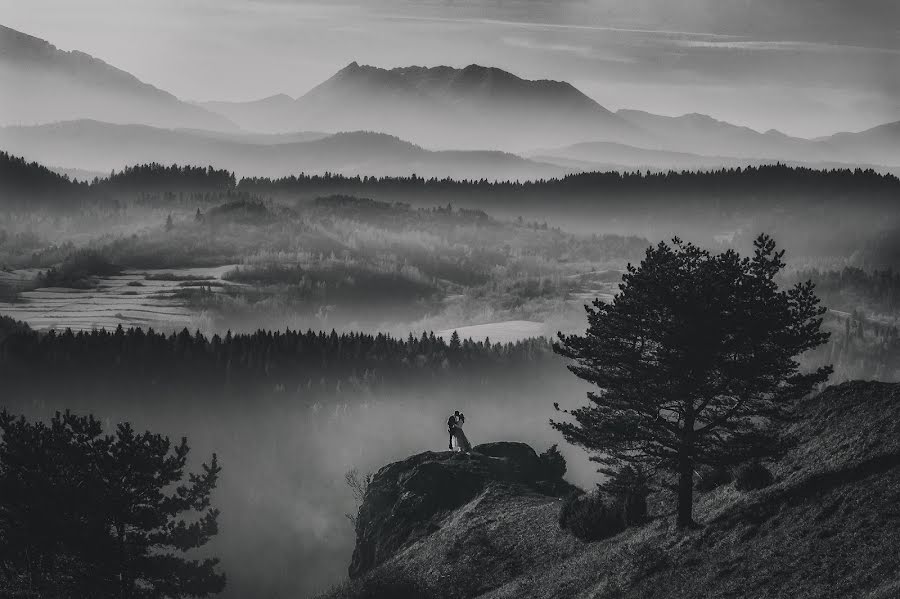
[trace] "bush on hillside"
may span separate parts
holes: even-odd
[[[585,541],[595,541],[610,537],[622,531],[625,527],[620,510],[607,504],[599,493],[571,495],[564,500],[559,516],[559,523],[561,528],[570,532],[576,537]]]
[[[58,268],[52,267],[46,271],[38,274],[34,283],[39,287],[60,287],[78,289],[87,289],[95,287],[97,283],[97,277],[111,276],[120,273],[120,268],[113,264],[104,256],[98,252],[87,250],[80,250],[69,255]]]
[[[626,466],[617,471],[609,472],[610,478],[599,488],[611,498],[612,502],[618,509],[624,526],[630,526],[642,524],[647,520],[647,498],[649,494],[649,483],[646,475],[638,469],[631,466]]]
[[[205,216],[201,214],[199,219],[195,216],[195,220],[202,220],[209,222],[233,222],[249,224],[258,224],[273,221],[277,216],[264,202],[256,200],[240,200],[219,205],[209,210]]]
[[[544,475],[549,480],[554,480],[563,478],[567,470],[567,466],[565,458],[558,449],[558,445],[554,444],[544,452],[539,455]]]
[[[734,479],[733,475],[730,469],[724,466],[711,466],[700,469],[698,479],[695,485],[696,490],[703,492],[707,492],[727,484],[731,483]]]
[[[764,488],[772,484],[774,480],[772,473],[759,461],[753,461],[740,465],[735,472],[735,487],[741,491],[750,491]]]

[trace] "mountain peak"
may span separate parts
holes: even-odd
[[[545,144],[564,143],[582,136],[597,139],[630,138],[637,129],[568,83],[543,79],[526,79],[497,67],[473,63],[463,67],[447,66],[403,66],[387,69],[353,62],[297,100],[294,112],[297,116],[295,128],[335,131],[346,130],[381,130],[431,148],[523,150]]]
[[[461,69],[461,72],[466,73],[477,73],[481,74],[494,73],[501,73],[506,75],[515,76],[507,71],[496,67],[484,66],[474,63],[472,63]]]

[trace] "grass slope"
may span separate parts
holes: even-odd
[[[602,541],[587,544],[571,537],[557,526],[558,501],[499,486],[490,487],[466,506],[448,515],[437,532],[400,552],[365,580],[355,581],[331,592],[327,597],[384,597],[407,594],[424,597],[539,598],[619,598],[756,597],[779,598],[861,597],[879,599],[900,596],[900,390],[900,385],[854,382],[830,388],[797,406],[797,421],[786,431],[798,440],[793,451],[773,467],[776,483],[759,491],[740,493],[731,484],[697,496],[695,515],[700,527],[685,533],[677,531],[667,502],[648,524]]]

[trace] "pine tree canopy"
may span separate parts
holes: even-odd
[[[619,292],[609,305],[596,300],[587,308],[588,328],[585,335],[560,335],[554,351],[572,360],[569,370],[598,389],[588,393],[589,405],[570,411],[571,420],[551,423],[568,441],[595,454],[592,458],[610,471],[628,464],[653,473],[668,472],[678,474],[679,525],[691,525],[692,477],[697,464],[726,465],[777,455],[785,450],[785,443],[774,431],[772,424],[787,417],[793,403],[827,380],[831,366],[801,373],[796,357],[826,341],[829,335],[820,329],[825,308],[820,307],[811,282],[799,283],[787,290],[779,289],[774,277],[784,268],[783,254],[772,239],[763,234],[756,239],[754,256],[744,258],[732,249],[717,255],[676,238],[648,249],[639,267],[629,265]]]
[[[0,422],[0,565],[7,581],[37,597],[150,598],[203,597],[223,590],[226,577],[218,571],[216,558],[192,559],[186,552],[203,547],[218,531],[218,511],[209,504],[220,470],[215,453],[199,474],[185,474],[189,449],[185,438],[175,445],[166,437],[148,432],[138,433],[128,424],[120,424],[113,435],[104,435],[100,422],[93,417],[58,413],[48,424],[28,421],[1,411]]]

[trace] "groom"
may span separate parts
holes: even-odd
[[[453,428],[458,424],[461,413],[457,410],[454,414],[450,416],[447,423],[448,427],[448,432],[450,437],[448,446],[451,451],[453,450]]]

